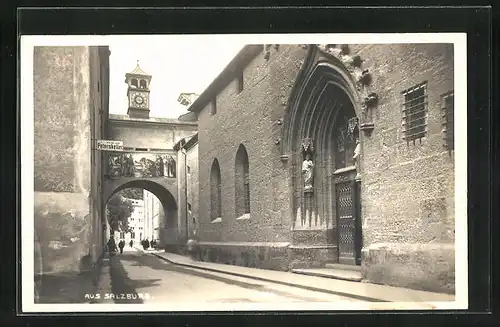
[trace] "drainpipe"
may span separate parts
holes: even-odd
[[[185,181],[184,186],[185,206],[185,217],[186,237],[186,241],[189,240],[188,213],[188,209],[187,188],[187,153],[185,148],[184,147],[186,142],[185,139],[183,139],[181,148],[181,152],[184,156],[184,177]]]

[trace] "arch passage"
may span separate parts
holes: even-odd
[[[107,196],[105,203],[107,203],[111,197],[122,190],[129,188],[138,188],[147,190],[157,197],[163,207],[164,216],[162,221],[160,223],[160,243],[166,246],[178,244],[180,235],[178,226],[177,203],[175,198],[170,191],[163,186],[155,182],[148,180],[131,180],[120,185],[113,190],[109,196]]]
[[[360,256],[360,250],[358,226],[359,216],[359,191],[355,180],[357,173],[353,158],[354,150],[359,138],[357,107],[357,93],[351,76],[341,63],[329,63],[321,62],[313,66],[310,72],[297,87],[296,98],[286,117],[284,150],[291,154],[291,185],[294,229],[318,229],[333,230],[334,239],[330,240],[338,249],[338,261],[345,263],[354,264]]]

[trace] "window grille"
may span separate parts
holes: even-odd
[[[425,82],[402,92],[404,96],[404,101],[402,111],[403,116],[402,121],[403,138],[408,142],[412,141],[419,140],[426,136],[427,130],[427,83]]]
[[[443,138],[445,142],[444,147],[451,151],[454,150],[454,92],[450,91],[442,96],[442,120],[443,128],[442,130],[443,134]]]

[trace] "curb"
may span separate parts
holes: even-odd
[[[346,297],[369,302],[391,302],[391,301],[359,295],[337,291],[328,290],[311,286],[297,284],[266,278],[259,277],[247,274],[243,274],[239,273],[231,272],[225,270],[205,267],[202,267],[195,265],[175,262],[155,253],[148,253],[141,250],[143,253],[153,255],[170,263],[175,265],[202,270],[220,273],[222,273],[239,277],[249,278],[260,281],[269,282],[302,289]]]

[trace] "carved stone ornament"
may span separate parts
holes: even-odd
[[[371,82],[371,74],[370,74],[368,69],[367,69],[363,71],[362,72],[358,82],[362,85],[365,86],[370,84]]]
[[[371,93],[364,99],[364,104],[367,108],[371,108],[377,105],[378,103],[378,96],[375,92]]]
[[[267,61],[269,59],[270,55],[270,51],[271,45],[269,44],[264,44],[264,57]]]
[[[360,125],[360,130],[364,132],[366,134],[364,135],[370,136],[374,128],[374,123],[372,122],[366,122]]]
[[[343,54],[348,55],[350,53],[350,49],[348,45],[347,44],[343,44],[342,46],[341,44],[341,50]]]
[[[351,61],[350,65],[357,68],[360,68],[362,64],[362,60],[363,61],[359,55],[355,55],[357,56],[352,57],[352,61]]]
[[[314,152],[314,148],[313,141],[311,138],[304,138],[302,142],[302,150],[306,155],[307,153],[311,154]]]

